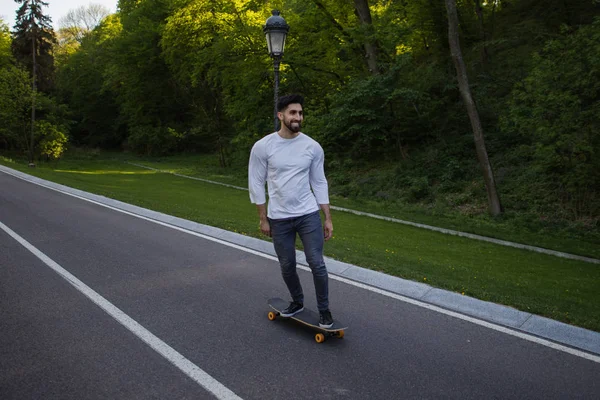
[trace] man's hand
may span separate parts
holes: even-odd
[[[267,215],[267,210],[266,203],[262,204],[257,204],[257,208],[260,224],[259,222],[259,227],[262,233],[267,236],[271,237],[271,233],[270,224]]]
[[[266,219],[260,221],[260,229],[263,234],[267,236],[271,237],[271,233],[269,221]]]
[[[333,225],[331,220],[325,220],[324,227],[324,237],[325,241],[328,241],[333,235]]]
[[[324,237],[325,241],[327,241],[333,237],[333,227],[329,204],[320,204],[320,207],[323,212],[325,218],[324,227]]]

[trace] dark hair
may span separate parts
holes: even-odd
[[[283,96],[278,99],[277,104],[277,112],[281,112],[287,108],[290,104],[299,104],[303,106],[304,99],[301,95],[295,94],[291,94],[289,95]]]

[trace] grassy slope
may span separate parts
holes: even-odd
[[[600,244],[594,236],[583,233],[575,235],[571,232],[551,226],[542,226],[528,227],[527,222],[514,216],[507,216],[495,218],[486,215],[470,216],[461,215],[446,208],[442,209],[426,208],[422,206],[401,204],[397,202],[378,199],[353,199],[331,194],[330,198],[333,205],[395,218],[506,240],[594,258],[600,258]],[[230,168],[225,170],[217,166],[214,157],[208,156],[192,156],[182,155],[163,159],[137,160],[136,163],[184,175],[198,177],[243,187],[247,185],[246,171],[242,168]],[[336,193],[333,187],[331,193]],[[538,233],[543,230],[543,234]]]

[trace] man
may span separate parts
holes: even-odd
[[[299,95],[289,95],[280,98],[277,104],[277,116],[281,123],[280,130],[270,134],[255,143],[252,149],[249,162],[249,189],[251,202],[257,205],[262,233],[272,237],[275,249],[280,263],[282,275],[292,298],[289,307],[280,314],[285,317],[292,316],[302,311],[304,299],[303,292],[296,268],[295,243],[297,233],[303,244],[307,261],[312,271],[320,317],[319,325],[324,328],[330,328],[333,324],[328,301],[328,275],[323,256],[323,243],[332,237],[333,228],[329,205],[328,186],[324,172],[324,153],[322,148],[317,142],[300,131],[303,120],[303,98]],[[267,212],[264,183],[267,182],[269,197]],[[322,226],[319,208],[324,213],[325,221]]]

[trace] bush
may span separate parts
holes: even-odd
[[[127,145],[131,150],[139,154],[149,156],[168,154],[176,150],[179,143],[184,136],[173,129],[168,127],[137,126],[131,129],[131,133],[128,138]]]
[[[337,158],[350,158],[364,161],[401,158],[408,159],[410,147],[419,145],[434,136],[435,130],[431,121],[441,112],[442,102],[436,93],[444,78],[437,66],[422,66],[418,69],[409,55],[398,57],[395,65],[383,74],[353,81],[336,93],[331,96],[329,107],[310,119],[307,124],[307,129],[315,132],[314,136],[323,146],[327,154]]]
[[[36,128],[38,136],[41,139],[38,144],[39,154],[51,160],[60,158],[66,149],[66,145],[68,141],[68,137],[54,125],[46,121],[36,121]]]

